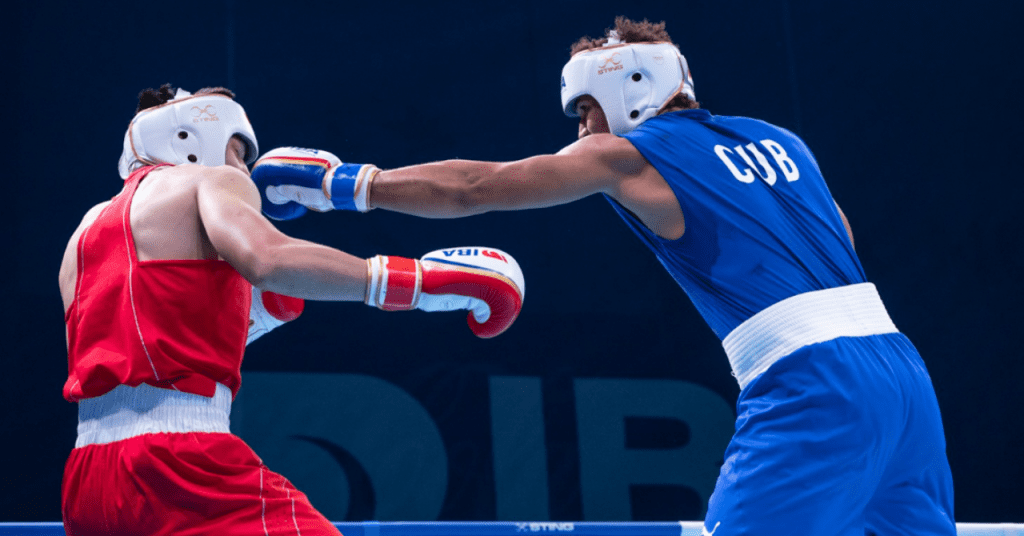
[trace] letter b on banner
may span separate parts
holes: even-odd
[[[581,493],[584,518],[589,521],[629,520],[635,517],[631,509],[631,486],[683,487],[693,491],[698,497],[701,519],[719,472],[722,457],[733,431],[734,414],[723,398],[708,389],[692,383],[678,380],[576,379],[575,384],[580,460]],[[682,444],[666,447],[630,448],[626,431],[629,418],[647,418],[675,424],[689,432]]]
[[[366,375],[249,372],[232,411],[232,430],[249,444],[271,470],[282,474],[308,495],[313,504],[326,516],[335,520],[375,520],[436,519],[440,513],[447,488],[448,459],[440,433],[426,409],[404,390],[385,380]]]

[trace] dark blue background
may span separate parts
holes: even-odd
[[[119,191],[116,162],[138,90],[167,82],[190,89],[211,85],[229,85],[245,106],[264,150],[283,145],[314,146],[386,168],[448,158],[507,160],[556,151],[575,139],[576,125],[559,110],[558,79],[571,43],[581,35],[599,36],[616,15],[663,20],[693,69],[698,100],[713,113],[756,117],[791,129],[806,139],[852,225],[859,255],[898,327],[917,344],[930,369],[944,414],[959,521],[1024,521],[1018,490],[1024,477],[1020,403],[1022,298],[1021,205],[1021,16],[1014,2],[772,0],[743,2],[633,0],[417,3],[216,0],[211,2],[133,3],[18,2],[5,8],[1,23],[6,251],[2,265],[4,366],[0,375],[3,483],[0,487],[0,520],[57,520],[61,471],[75,436],[75,407],[60,398],[67,365],[56,273],[68,238],[87,209]],[[495,516],[486,424],[486,377],[494,375],[543,377],[553,519],[580,519],[575,448],[568,391],[572,377],[677,378],[705,385],[732,404],[738,392],[717,341],[670,278],[602,201],[593,197],[569,206],[448,221],[425,220],[389,213],[315,215],[279,226],[287,233],[367,256],[379,253],[414,256],[442,247],[485,244],[512,252],[524,268],[529,290],[522,316],[509,332],[492,341],[474,340],[458,315],[388,314],[356,304],[309,304],[303,319],[252,347],[242,371],[346,372],[383,377],[414,395],[437,421],[449,451],[449,484],[443,519],[487,519]],[[684,515],[668,510],[645,517]]]

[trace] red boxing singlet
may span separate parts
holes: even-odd
[[[74,298],[65,315],[69,347],[68,378],[63,389],[64,398],[72,402],[102,395],[121,384],[135,387],[143,383],[158,387],[212,397],[219,382],[236,394],[240,384],[240,368],[246,341],[252,286],[224,260],[138,260],[130,224],[130,206],[139,182],[156,167],[148,166],[131,173],[124,188],[81,235],[78,245],[78,271]]]

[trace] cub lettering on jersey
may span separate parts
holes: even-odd
[[[776,170],[769,162],[767,158],[754,143],[729,148],[723,145],[715,145],[714,151],[736,179],[747,184],[753,183],[755,174],[770,186],[774,186],[777,180]],[[771,139],[764,139],[759,142],[771,156],[787,181],[792,182],[800,179],[800,172],[781,144]],[[738,166],[734,159],[735,155],[741,158],[743,163]]]

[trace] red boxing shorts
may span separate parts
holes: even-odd
[[[223,413],[223,422],[205,401],[214,401],[230,407],[230,391],[220,388],[213,399],[144,386],[133,388],[121,385],[116,391],[80,405],[79,439],[66,464],[62,488],[62,513],[66,532],[69,536],[109,534],[186,535],[341,535],[286,478],[269,470],[239,437],[219,431],[194,431],[187,428],[217,429],[226,424],[227,412]],[[153,428],[172,429],[155,432]]]

